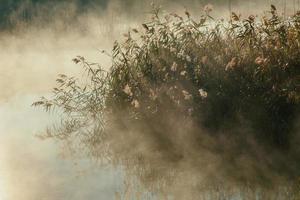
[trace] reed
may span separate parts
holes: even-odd
[[[151,20],[125,34],[125,42],[115,42],[111,53],[103,52],[112,58],[112,64],[107,72],[100,64],[87,62],[81,55],[72,61],[83,66],[85,73],[84,80],[60,74],[57,80],[58,86],[53,90],[54,98],[43,98],[32,105],[44,107],[47,112],[56,109],[64,112],[62,125],[43,136],[58,138],[64,140],[74,139],[92,156],[106,162],[126,162],[135,156],[134,165],[143,166],[145,170],[137,170],[141,179],[159,180],[161,176],[168,180],[170,168],[179,163],[182,158],[181,148],[187,148],[196,155],[203,146],[213,152],[222,152],[232,162],[237,156],[237,152],[249,145],[245,138],[254,138],[259,147],[255,151],[262,148],[269,152],[277,152],[276,158],[271,155],[261,163],[254,159],[253,165],[257,173],[248,172],[250,166],[246,166],[246,176],[225,172],[236,179],[266,180],[270,177],[266,171],[257,169],[264,164],[283,176],[296,178],[300,175],[293,166],[299,166],[296,143],[299,132],[294,128],[299,113],[300,93],[299,89],[300,43],[300,11],[288,18],[278,14],[276,7],[272,5],[267,15],[260,18],[251,15],[245,18],[232,12],[230,21],[214,19],[210,16],[212,6],[206,6],[201,15],[193,18],[187,10],[184,17],[175,13],[162,14],[160,8],[153,6]],[[239,138],[239,142],[221,146],[219,142],[213,142],[202,135],[207,135],[218,140],[223,134],[227,137]],[[288,169],[285,160],[292,158],[294,164]],[[199,157],[195,157],[195,166],[202,166]],[[140,148],[155,149],[151,152],[139,152]],[[283,155],[278,162],[274,161],[279,154]],[[131,149],[133,142],[136,146],[135,152]],[[194,141],[200,141],[195,147]],[[134,168],[132,164],[127,168]],[[192,126],[187,128],[191,121]],[[289,156],[284,156],[287,151]],[[189,136],[193,138],[191,143]]]

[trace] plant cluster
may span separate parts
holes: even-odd
[[[289,150],[292,140],[298,136],[294,126],[299,115],[300,91],[300,11],[286,20],[278,14],[274,5],[262,19],[251,15],[244,19],[233,12],[229,21],[215,19],[210,16],[211,6],[206,6],[202,15],[194,19],[187,10],[184,17],[174,13],[162,14],[159,8],[153,7],[152,18],[139,29],[133,29],[126,33],[124,42],[115,42],[111,54],[103,52],[112,57],[112,64],[107,72],[100,64],[87,62],[81,55],[72,61],[83,66],[86,73],[83,79],[70,78],[61,74],[57,80],[59,86],[54,89],[54,97],[49,99],[44,98],[34,103],[35,106],[42,106],[48,111],[56,108],[64,112],[62,126],[46,133],[46,137],[65,139],[75,138],[88,149],[92,156],[104,158],[111,161],[112,157],[122,159],[120,155],[132,155],[132,144],[136,145],[136,163],[153,164],[148,173],[138,172],[146,179],[163,176],[169,169],[169,163],[175,163],[184,157],[179,149],[178,144],[185,146],[184,138],[188,140],[189,130],[180,127],[192,122],[194,141],[200,141],[198,135],[205,133],[212,135],[232,134],[244,137],[245,133],[253,135],[262,146],[268,146],[274,149]],[[206,147],[212,143],[203,140],[198,146]],[[143,148],[153,149],[153,153],[138,151]],[[110,128],[116,126],[120,129],[115,132]],[[203,162],[197,160],[195,166]],[[123,161],[127,162],[129,158],[125,157]],[[135,130],[138,134],[129,132]],[[156,162],[159,157],[162,162]],[[156,145],[150,144],[150,140]],[[165,166],[163,162],[169,162]]]
[[[172,112],[185,116],[190,116],[202,126],[215,130],[230,128],[241,119],[250,123],[255,132],[267,140],[279,146],[288,145],[289,136],[299,107],[300,95],[299,97],[300,13],[298,13],[287,20],[283,20],[276,12],[276,8],[272,6],[268,16],[258,20],[253,16],[244,19],[232,12],[231,20],[227,22],[212,19],[209,14],[210,8],[205,8],[205,14],[195,21],[186,10],[186,17],[182,17],[176,14],[171,14],[161,17],[158,9],[154,9],[152,21],[143,25],[144,30],[141,34],[135,29],[130,33],[126,34],[127,40],[123,43],[115,43],[113,51],[113,64],[111,68],[109,84],[110,90],[107,100],[108,105],[116,110],[124,110],[135,119],[159,118],[164,113]],[[136,35],[141,37],[136,39]]]

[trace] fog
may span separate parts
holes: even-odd
[[[22,199],[26,200],[45,199],[113,199],[116,191],[120,190],[122,182],[122,174],[119,169],[111,168],[106,168],[99,170],[88,160],[77,158],[65,158],[63,151],[58,143],[50,140],[42,141],[35,136],[41,133],[58,118],[56,113],[48,114],[41,110],[31,107],[32,102],[44,95],[48,95],[54,85],[57,74],[64,73],[71,75],[77,75],[82,70],[72,62],[72,58],[78,55],[84,56],[92,61],[107,64],[110,59],[100,54],[101,49],[110,49],[113,38],[108,33],[109,28],[103,18],[97,18],[89,15],[86,19],[84,30],[80,30],[75,27],[68,30],[62,31],[62,24],[49,24],[48,28],[36,28],[33,24],[26,27],[16,27],[13,34],[4,32],[0,35],[0,57],[1,61],[0,74],[0,84],[1,88],[0,103],[0,199],[9,200]],[[123,32],[124,27],[119,27]]]
[[[97,7],[78,14],[75,10],[76,5],[70,4],[69,10],[58,11],[51,17],[51,21],[44,22],[43,13],[39,13],[32,21],[24,23],[13,11],[11,14],[16,22],[10,30],[1,30],[0,35],[0,159],[0,200],[50,200],[113,199],[117,197],[116,193],[124,193],[124,173],[121,168],[109,166],[101,167],[94,164],[92,160],[80,157],[65,156],[59,142],[51,140],[40,140],[36,135],[43,132],[45,128],[60,119],[56,112],[49,114],[40,109],[31,108],[31,103],[41,96],[49,96],[57,75],[61,73],[79,77],[82,69],[71,61],[77,55],[83,56],[89,61],[99,63],[105,67],[109,67],[111,58],[101,53],[101,50],[111,51],[114,40],[123,40],[122,34],[127,32],[131,28],[138,27],[148,16],[149,5],[148,1],[135,1],[130,4],[120,1],[110,0],[105,7]],[[183,13],[185,7],[191,10],[192,14],[196,16],[203,5],[211,2],[214,6],[213,16],[228,18],[228,4],[205,1],[178,1],[159,1],[167,11]],[[268,8],[269,3],[280,4],[280,1],[271,0],[267,1],[237,1],[233,3],[232,10],[236,10],[244,15],[252,13],[261,13]],[[286,13],[293,13],[293,1],[289,1]],[[73,17],[77,19],[72,22]]]

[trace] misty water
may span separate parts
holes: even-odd
[[[109,66],[110,58],[100,53],[102,49],[110,51],[114,40],[123,38],[122,33],[126,32],[131,27],[137,27],[146,17],[146,3],[140,3],[135,14],[129,16],[115,0],[110,9],[102,14],[87,14],[79,20],[79,24],[75,24],[68,28],[64,28],[65,24],[59,21],[48,26],[41,28],[34,26],[22,27],[11,33],[4,31],[0,35],[0,170],[0,200],[69,200],[82,200],[115,199],[119,193],[124,192],[124,173],[121,167],[100,167],[88,158],[63,155],[66,153],[59,142],[54,140],[41,140],[36,135],[44,132],[47,127],[60,120],[57,112],[47,113],[43,110],[31,107],[32,102],[43,96],[49,96],[51,89],[55,84],[55,77],[60,73],[77,76],[82,72],[81,68],[73,63],[72,59],[78,55],[84,56],[88,61],[100,63],[104,66]],[[257,12],[265,10],[270,1],[264,2],[259,10],[249,1],[241,1],[235,6],[246,11],[249,7]],[[163,2],[174,10],[181,9],[185,4],[179,1],[175,4]],[[195,10],[205,3],[195,1],[189,1],[188,6]],[[227,13],[227,5],[219,7],[220,13]],[[145,193],[145,199],[156,198],[155,194]],[[231,199],[240,199],[238,194]],[[144,10],[139,10],[142,5]]]
[[[55,122],[58,117],[56,113],[48,114],[41,110],[32,108],[31,103],[41,96],[46,95],[54,81],[57,73],[65,72],[70,73],[78,71],[80,69],[74,65],[71,60],[74,56],[80,54],[92,55],[96,58],[97,53],[96,44],[88,38],[80,37],[80,40],[62,35],[52,36],[46,33],[39,33],[37,37],[31,37],[29,32],[27,36],[2,36],[1,41],[1,73],[0,134],[0,200],[22,199],[112,199],[121,186],[122,182],[122,173],[117,169],[112,169],[108,168],[100,170],[96,169],[89,160],[63,158],[56,142],[49,140],[42,141],[34,135],[44,132],[45,128]]]
[[[104,17],[92,14],[82,17],[76,25],[70,25],[67,29],[62,21],[52,23],[47,27],[40,28],[35,25],[24,28],[17,27],[13,33],[0,33],[0,57],[1,61],[0,74],[0,84],[1,88],[0,103],[0,200],[13,200],[17,199],[32,200],[38,199],[49,200],[57,200],[72,199],[76,200],[87,199],[93,200],[104,199],[115,199],[118,193],[124,192],[124,175],[121,167],[104,166],[100,167],[93,160],[75,155],[65,155],[69,152],[61,146],[60,142],[52,140],[41,140],[38,135],[43,134],[47,128],[60,121],[60,113],[56,112],[47,113],[42,109],[33,108],[31,104],[42,96],[51,96],[51,92],[58,74],[65,74],[80,77],[83,69],[71,60],[78,55],[83,56],[90,61],[100,63],[104,66],[110,66],[110,58],[100,52],[104,50],[111,51],[114,39],[122,38],[122,33],[128,31],[129,26],[136,26],[137,21],[132,22],[121,16],[114,16],[118,7],[113,5],[113,9],[103,13]],[[38,24],[43,23],[39,20]]]

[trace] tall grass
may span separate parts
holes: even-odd
[[[112,59],[112,64],[108,72],[97,63],[90,63],[78,55],[73,61],[84,66],[87,78],[81,80],[61,74],[57,80],[59,86],[54,89],[54,97],[50,99],[44,98],[34,103],[35,106],[43,106],[47,111],[57,108],[65,113],[61,126],[52,131],[48,131],[45,136],[59,138],[65,140],[73,139],[94,157],[110,162],[128,163],[131,158],[133,163],[127,167],[136,169],[141,179],[152,183],[164,177],[164,184],[174,178],[170,169],[189,157],[193,159],[194,164],[206,166],[199,156],[204,156],[203,151],[209,149],[210,158],[220,154],[228,162],[222,167],[226,178],[233,177],[234,180],[252,181],[273,180],[274,173],[294,179],[299,175],[295,166],[299,166],[299,160],[297,142],[299,131],[295,126],[299,111],[300,93],[299,89],[300,43],[300,12],[286,19],[277,14],[275,6],[262,18],[251,16],[243,18],[233,12],[229,21],[214,19],[210,16],[211,6],[206,6],[201,15],[193,18],[187,10],[184,17],[174,13],[164,15],[160,9],[154,6],[152,12],[152,18],[139,29],[133,29],[124,35],[125,42],[115,42],[111,55],[105,51]],[[250,155],[252,162],[239,162],[244,154]],[[144,166],[142,170],[131,166]],[[218,175],[205,174],[210,178]]]
[[[121,44],[116,43],[113,50],[113,64],[111,69],[109,85],[110,89],[107,99],[108,105],[118,110],[126,108],[129,114],[138,118],[155,118],[166,112],[179,112],[183,115],[190,116],[200,124],[214,131],[223,128],[229,128],[241,118],[249,122],[256,131],[258,137],[279,147],[288,146],[291,135],[291,131],[299,103],[299,34],[300,12],[286,21],[277,15],[276,9],[273,5],[269,15],[258,21],[253,15],[243,20],[233,12],[229,22],[214,20],[209,15],[210,8],[206,8],[206,13],[197,20],[192,19],[188,11],[185,18],[172,14],[161,17],[155,8],[152,21],[143,25],[145,30],[138,39],[134,39],[138,33],[128,33],[126,42]]]

